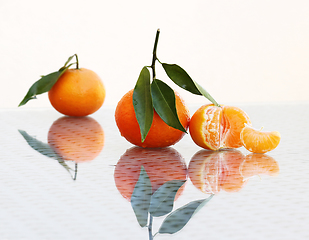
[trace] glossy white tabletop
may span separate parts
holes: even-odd
[[[39,143],[48,148],[48,133],[54,122],[62,116],[53,109],[28,109],[0,110],[0,240],[94,239],[149,239],[148,229],[140,227],[129,200],[124,196],[128,186],[120,180],[126,176],[123,172],[115,176],[117,165],[125,165],[122,170],[127,171],[140,161],[152,161],[144,157],[143,152],[153,150],[134,151],[133,146],[120,136],[114,120],[114,108],[104,106],[90,117],[100,125],[104,132],[104,145],[96,150],[98,155],[91,161],[64,161],[46,156],[46,149],[33,149],[34,145]],[[186,170],[193,164],[193,156],[202,149],[193,143],[189,134],[168,150],[157,151],[155,155],[157,160],[164,151],[171,151],[181,156],[185,164],[183,165],[187,180],[175,202],[173,210],[200,199],[204,199],[215,193],[211,200],[193,216],[181,230],[174,234],[156,234],[154,239],[246,239],[309,239],[309,154],[307,149],[309,142],[309,105],[287,104],[289,105],[244,105],[240,107],[247,112],[256,128],[264,126],[264,130],[277,130],[282,134],[279,146],[256,164],[250,160],[250,152],[240,147],[237,154],[242,154],[243,158],[234,160],[229,154],[213,153],[223,155],[218,158],[224,166],[225,171],[238,171],[239,175],[231,175],[221,179],[211,169],[217,162],[210,164],[210,173],[206,178],[210,185],[204,188],[204,192],[200,191]],[[157,232],[166,216],[153,218],[152,227],[153,235]],[[153,171],[163,178],[173,170],[164,170],[162,166]],[[133,162],[123,162],[119,160],[127,153]],[[191,106],[191,115],[197,108]],[[175,168],[175,174],[180,170]],[[80,155],[86,150],[82,149]]]

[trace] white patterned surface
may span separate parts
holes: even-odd
[[[148,231],[139,227],[132,209],[130,203],[121,196],[114,183],[114,167],[123,153],[133,146],[120,136],[114,122],[114,109],[104,107],[91,117],[100,123],[105,132],[105,145],[99,156],[91,162],[78,164],[77,177],[75,182],[70,175],[57,161],[44,156],[32,149],[18,131],[23,130],[40,141],[47,143],[47,133],[53,122],[62,116],[52,109],[12,110],[1,110],[0,115],[0,240],[5,240],[94,239],[148,239]],[[309,117],[308,105],[281,105],[259,106],[241,106],[249,115],[255,127],[264,126],[265,130],[278,130],[283,138],[277,149],[267,154],[276,160],[281,171],[277,177],[263,175],[252,178],[239,192],[229,193],[222,191],[194,216],[182,230],[174,235],[157,235],[154,239],[233,239],[237,240],[246,239],[309,239],[308,225],[309,221],[309,156],[307,148],[309,141],[309,129],[307,124]],[[192,156],[201,149],[187,136],[173,147],[183,156],[188,166]],[[191,201],[207,197],[204,193],[195,188],[189,180],[182,195],[175,203],[175,209]],[[159,227],[164,218],[155,218],[153,228],[154,234]],[[241,147],[240,149],[245,155],[250,153]],[[74,168],[74,163],[68,162],[69,167]],[[192,113],[196,108],[192,107]]]

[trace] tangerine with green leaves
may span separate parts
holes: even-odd
[[[241,109],[237,107],[231,106],[216,106],[212,104],[207,104],[209,105],[204,105],[197,110],[193,115],[190,122],[189,129],[192,140],[199,146],[206,149],[214,150],[218,150],[224,148],[238,148],[242,146],[242,143],[240,138],[240,134],[242,130],[245,126],[245,124],[251,125],[251,122],[247,114]]]
[[[100,78],[96,73],[91,70],[83,68],[78,68],[76,69],[67,69],[61,76],[49,91],[48,94],[50,102],[55,109],[61,113],[65,115],[72,116],[86,116],[91,114],[97,111],[102,105],[105,99],[106,92],[103,83]]]
[[[141,134],[138,122],[136,116],[133,104],[133,90],[128,91],[118,103],[115,112],[115,118],[117,126],[121,134],[126,140],[135,145],[145,148],[160,148],[170,146],[176,143],[183,137],[185,133],[179,130],[174,128],[167,125],[154,110],[153,120],[149,131],[144,141],[141,140]],[[175,91],[177,113],[180,121],[184,128],[187,129],[189,125],[190,118],[190,114],[188,109],[184,101],[179,94]]]

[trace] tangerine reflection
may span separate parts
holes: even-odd
[[[116,186],[118,190],[124,198],[130,201],[132,193],[139,177],[141,167],[143,165],[149,177],[152,187],[152,191],[154,192],[167,181],[174,180],[187,180],[187,168],[184,160],[180,153],[171,147],[156,149],[149,149],[138,147],[132,147],[123,154],[117,164],[114,173],[114,178]],[[182,194],[185,184],[178,190],[175,200]]]
[[[237,192],[244,187],[250,177],[262,174],[267,174],[273,176],[279,174],[279,167],[277,162],[270,156],[263,154],[250,154],[246,156],[236,149],[230,149],[228,150],[213,151],[207,150],[202,150],[196,153],[192,158],[189,165],[188,171],[190,179],[194,186],[204,193],[211,193],[216,194],[223,190],[227,192]]]
[[[104,144],[104,132],[100,124],[94,119],[90,117],[73,117],[65,116],[56,120],[52,125],[49,130],[48,135],[48,143],[53,150],[65,160],[69,161],[73,161],[77,163],[90,161],[94,159],[99,155],[103,148]]]

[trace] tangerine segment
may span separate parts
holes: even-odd
[[[231,106],[225,106],[219,107],[209,104],[201,107],[195,112],[191,119],[189,128],[191,137],[196,144],[201,147],[207,149],[213,150],[217,150],[223,148],[237,148],[242,146],[240,138],[240,133],[245,124],[252,124],[248,116],[244,111],[239,108]]]
[[[81,68],[79,69],[70,69],[66,70],[63,74],[57,81],[48,93],[49,98],[50,102],[55,109],[61,113],[65,115],[72,116],[86,116],[95,112],[101,107],[105,99],[105,88],[101,80],[98,75],[94,72],[88,69]]]
[[[104,143],[104,132],[101,126],[95,119],[88,117],[71,117],[65,116],[56,120],[52,125],[49,130],[48,135],[48,143],[54,150],[57,154],[61,156],[64,160],[68,160],[78,162],[76,163],[90,161],[97,157],[103,149]]]
[[[154,109],[153,121],[150,129],[144,142],[141,141],[141,135],[139,126],[136,117],[133,105],[133,90],[131,90],[127,93],[126,93],[118,103],[115,112],[115,118],[117,126],[121,134],[126,140],[135,145],[145,148],[160,148],[170,146],[176,143],[183,137],[185,133],[167,125],[158,115]],[[184,101],[177,92],[175,92],[177,113],[180,121],[184,128],[187,129],[189,125],[190,118],[190,114],[188,109]]]
[[[114,178],[117,189],[125,199],[130,200],[135,186],[138,180],[141,168],[143,166],[150,180],[153,192],[154,192],[167,181],[174,180],[187,180],[187,169],[186,164],[182,156],[174,149],[169,147],[160,149],[147,149],[139,147],[132,147],[123,154],[117,164],[114,173]],[[178,191],[176,195],[176,200],[181,195],[185,187],[185,183]]]
[[[255,153],[265,153],[270,151],[276,148],[278,145],[280,141],[281,137],[280,133],[278,131],[266,132],[262,132],[253,128],[250,126],[246,126],[241,132],[240,137],[241,135],[241,141],[243,145],[247,150],[252,152]]]

